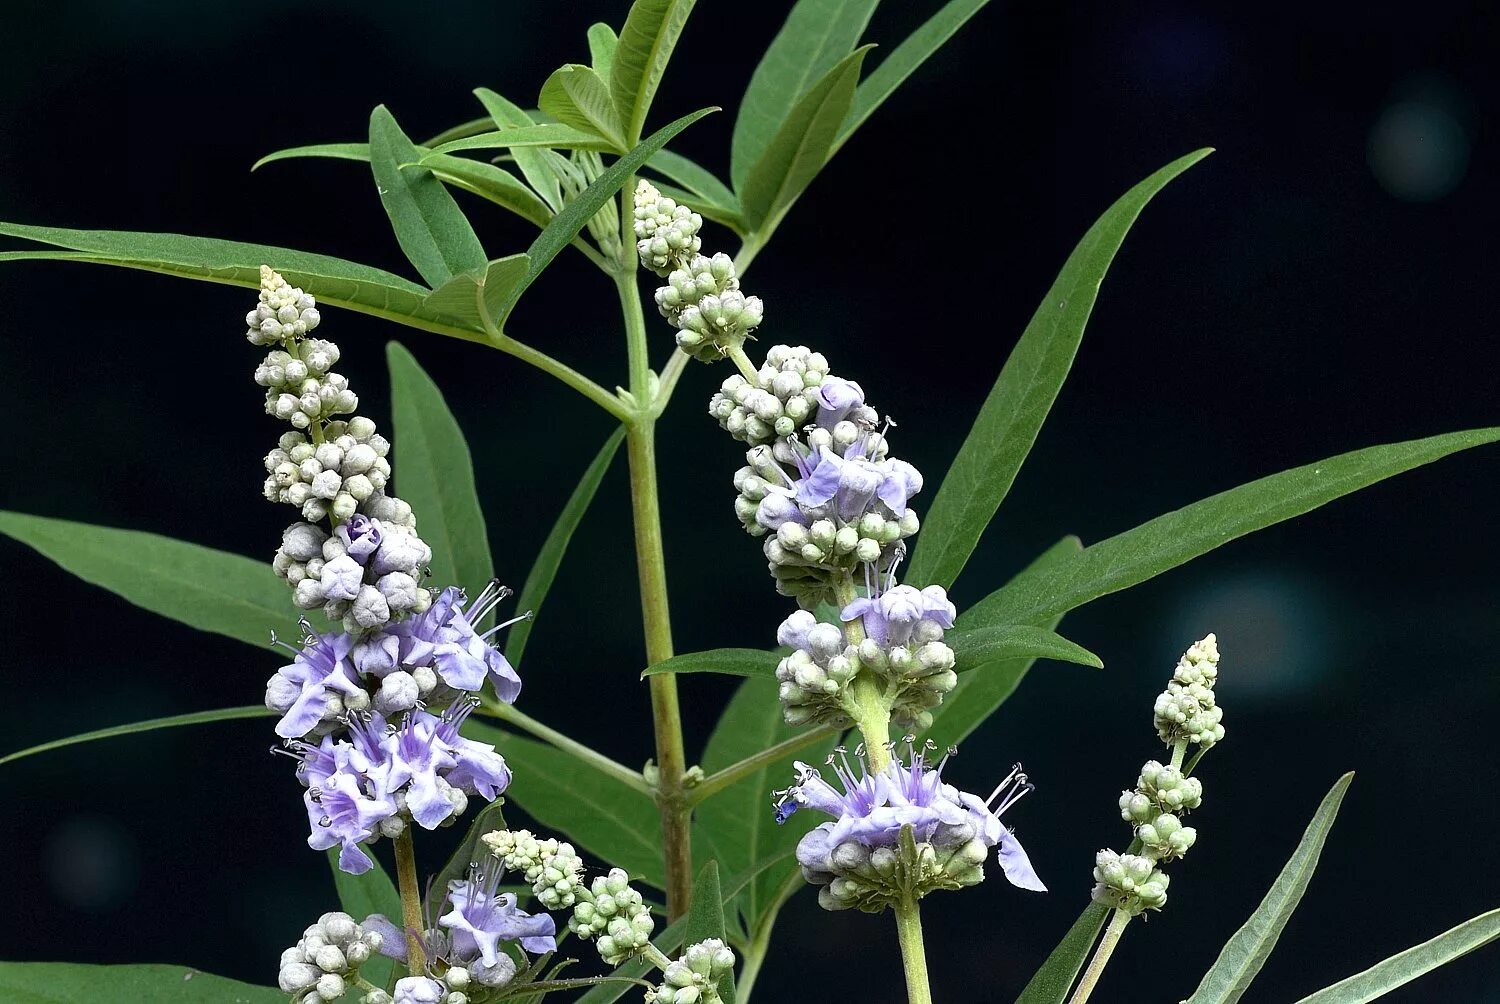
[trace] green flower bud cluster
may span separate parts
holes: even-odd
[[[1219,657],[1215,636],[1210,634],[1190,648],[1179,661],[1165,691],[1157,698],[1154,711],[1155,724],[1162,741],[1170,745],[1182,741],[1207,747],[1223,739],[1222,710],[1217,706],[1213,688],[1216,682]]]
[[[266,265],[260,268],[261,286],[258,305],[246,315],[246,337],[252,344],[266,346],[304,337],[318,326],[320,319],[314,298],[300,289],[292,286]]]
[[[634,196],[634,225],[641,263],[668,281],[654,295],[660,312],[677,330],[677,347],[700,361],[709,362],[722,358],[732,349],[738,349],[763,319],[763,304],[759,298],[742,293],[733,260],[721,252],[710,257],[700,254],[702,217],[662,194],[645,179],[639,182]]]
[[[604,172],[603,160],[597,151],[574,150],[567,158],[555,153],[550,159],[561,186],[564,204],[571,203]],[[617,260],[621,247],[619,212],[614,199],[606,199],[602,207],[586,222],[586,229],[607,258]]]
[[[267,476],[263,484],[263,495],[270,501],[298,506],[308,521],[318,521],[332,516],[337,522],[346,519],[384,490],[390,478],[389,442],[375,431],[376,427],[372,420],[358,416],[346,421],[328,422],[322,430],[323,442],[314,444],[301,432],[286,432],[264,459]]]
[[[297,944],[282,953],[277,985],[284,992],[292,995],[292,1004],[321,1004],[342,999],[356,987],[359,969],[382,946],[382,935],[377,931],[364,929],[345,912],[325,913],[317,922],[306,929]]]
[[[647,1004],[718,1004],[722,999],[718,989],[721,980],[731,972],[735,963],[735,955],[721,939],[708,939],[687,947],[681,958],[670,963],[663,972],[663,983],[644,994]]]
[[[859,661],[893,690],[892,720],[898,727],[920,731],[927,729],[933,722],[933,711],[956,685],[955,653],[943,640],[943,629],[931,620],[920,622],[908,644],[883,647],[867,637],[859,647]]]
[[[862,565],[869,564],[882,575],[904,546],[900,543],[918,531],[921,524],[915,510],[908,508],[898,517],[892,513],[868,512],[853,521],[842,520],[835,512],[806,526],[790,521],[784,522],[763,542],[763,551],[779,594],[796,599],[803,609],[812,609],[822,602],[834,600],[834,585],[846,575],[859,572]],[[758,487],[746,482],[740,498],[748,498]],[[737,501],[737,513],[744,507]]]
[[[572,845],[552,838],[540,840],[528,830],[495,831],[482,835],[480,839],[493,855],[503,861],[507,869],[524,876],[538,900],[549,910],[567,909],[573,907],[583,886],[583,862]]]
[[[904,838],[899,846],[871,848],[852,840],[834,846],[822,854],[815,838],[804,837],[797,854],[804,878],[818,887],[819,906],[830,911],[853,909],[875,914],[911,898],[919,898],[938,890],[953,890],[972,886],[984,881],[983,864],[990,850],[968,824],[958,824],[949,830],[968,828],[967,832],[947,832],[940,843]]]
[[[1196,843],[1197,829],[1183,824],[1183,816],[1202,805],[1202,781],[1186,775],[1181,765],[1189,743],[1202,741],[1205,748],[1224,736],[1212,690],[1217,678],[1218,652],[1215,635],[1210,634],[1189,648],[1177,665],[1167,691],[1156,700],[1155,721],[1160,737],[1174,748],[1170,765],[1152,759],[1142,766],[1134,789],[1121,792],[1119,807],[1122,819],[1134,827],[1135,843],[1126,855],[1103,849],[1096,858],[1094,900],[1137,916],[1145,910],[1159,910],[1166,902],[1168,879],[1157,866],[1183,856]],[[1190,705],[1192,710],[1179,718],[1174,712]],[[1212,727],[1204,723],[1212,717]],[[1200,718],[1192,728],[1194,716]]]
[[[815,418],[818,412],[817,390],[827,379],[834,379],[824,356],[803,346],[772,345],[754,382],[737,373],[727,378],[709,402],[709,414],[734,438],[753,446],[776,444],[795,435]],[[822,446],[843,453],[863,432],[877,424],[875,409],[860,405],[835,429],[807,428],[809,450]],[[786,464],[794,463],[790,443],[777,450],[777,459]],[[883,458],[883,439],[880,452],[874,459]]]
[[[587,889],[581,884],[575,889],[576,899],[568,928],[583,940],[596,939],[596,947],[603,961],[610,965],[619,965],[638,953],[648,945],[655,925],[650,910],[638,892],[629,886],[629,875],[622,869],[614,868],[605,876],[596,877]]]

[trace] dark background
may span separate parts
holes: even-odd
[[[1261,4],[1255,17],[1195,5],[995,4],[986,9],[864,127],[794,210],[746,283],[769,304],[764,340],[813,343],[900,422],[897,449],[929,474],[929,499],[1009,349],[1075,240],[1118,194],[1167,161],[1205,144],[1220,149],[1151,203],[1110,272],[1077,364],[1024,473],[955,593],[961,606],[977,599],[1066,531],[1093,542],[1189,501],[1283,468],[1365,445],[1496,423],[1494,323],[1497,18],[1489,5],[1432,2],[1387,13],[1361,5]],[[1020,757],[1040,787],[1012,816],[1052,894],[1034,899],[999,882],[927,901],[927,933],[939,1001],[1009,1001],[1086,901],[1093,850],[1127,842],[1114,800],[1156,746],[1149,707],[1181,649],[1211,628],[1221,639],[1229,740],[1205,762],[1199,847],[1174,868],[1170,908],[1129,930],[1099,999],[1158,1003],[1184,997],[1275,876],[1325,789],[1345,769],[1360,771],[1312,888],[1250,998],[1288,1002],[1499,903],[1492,845],[1500,818],[1495,792],[1495,453],[1477,450],[1403,476],[1070,615],[1064,631],[1109,662],[1102,674],[1048,663],[966,744],[949,777],[975,790]],[[304,160],[246,173],[256,156],[287,145],[362,138],[370,106],[385,101],[415,137],[480,114],[468,89],[486,84],[526,104],[553,66],[585,57],[588,24],[622,19],[624,3],[11,3],[0,14],[0,218],[47,224],[188,232],[324,251],[408,274],[363,165]],[[274,980],[277,953],[334,897],[322,857],[304,850],[305,822],[286,763],[269,755],[266,723],[252,720],[89,745],[4,767],[3,954],[20,959],[181,962],[260,983]],[[0,440],[0,507],[157,531],[268,559],[287,515],[259,499],[260,457],[278,434],[249,378],[258,354],[239,337],[249,292],[116,270],[27,263],[0,269],[7,432]],[[275,657],[153,617],[3,540],[6,750],[116,722],[258,701]],[[322,333],[340,342],[364,412],[389,425],[382,343],[400,337],[440,382],[470,438],[500,575],[519,585],[546,527],[610,425],[604,415],[511,357],[332,310]],[[576,539],[528,651],[526,709],[634,765],[650,753],[622,459]],[[679,650],[764,645],[785,609],[729,510],[738,451],[701,410],[722,372],[693,365],[661,430],[667,548]],[[834,993],[895,1002],[900,968],[888,920],[822,914],[804,893],[786,909],[760,989],[767,1001]],[[685,35],[652,121],[715,102],[733,109],[786,4],[703,3]],[[511,331],[613,386],[625,360],[608,283],[567,253],[524,300]],[[1493,947],[1387,1000],[1500,1001],[1500,956]],[[732,111],[697,125],[677,147],[725,175]],[[531,231],[491,206],[465,200],[493,256],[524,248]],[[886,3],[867,36],[889,49],[937,3]],[[691,712],[723,701],[727,683],[684,680]],[[692,717],[688,745],[700,751],[711,721]],[[669,332],[653,319],[658,366]]]

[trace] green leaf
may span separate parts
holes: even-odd
[[[82,743],[168,728],[221,721],[268,717],[275,714],[261,705],[254,705],[182,714],[109,727],[47,742],[8,754],[0,758],[0,765],[41,753]]]
[[[1236,538],[1312,510],[1332,500],[1392,476],[1432,462],[1453,453],[1500,440],[1500,428],[1465,431],[1355,451],[1257,480],[1192,504],[1089,547],[1065,561],[1048,567],[1030,569],[968,610],[959,620],[965,628],[1005,623],[1036,623],[1108,594],[1136,585]]]
[[[384,105],[375,107],[370,120],[370,148],[371,166],[379,194],[401,248],[428,285],[437,288],[456,274],[482,267],[488,258],[471,226],[447,189],[427,169],[402,166],[416,163],[423,154],[404,133]]]
[[[879,0],[799,0],[760,61],[739,107],[731,143],[731,176],[735,188],[743,192],[752,168],[759,162],[805,92],[855,48]]]
[[[264,156],[252,164],[252,172],[263,166],[277,161],[300,158],[326,158],[368,162],[370,157],[370,148],[368,143],[328,143],[283,149]]]
[[[835,152],[904,81],[971,18],[989,0],[951,0],[892,51],[858,87],[853,104],[834,145]]]
[[[464,122],[446,129],[418,145],[422,147],[431,148],[456,139],[466,138],[473,135],[488,131],[492,128],[493,120],[488,117],[481,117]]]
[[[710,859],[703,867],[696,878],[683,941],[690,946],[709,939],[726,940],[724,909],[724,898],[721,890],[718,863]],[[727,1004],[735,1004],[734,974],[732,970],[725,974],[718,985],[719,997]]]
[[[663,148],[649,160],[647,167],[680,185],[694,196],[729,210],[738,212],[738,200],[734,193],[711,172],[687,158]],[[690,201],[693,209],[697,210],[697,205]]]
[[[341,909],[359,923],[372,914],[379,913],[401,926],[402,908],[399,892],[379,861],[372,855],[372,867],[361,875],[353,875],[341,870],[338,863],[340,848],[334,847],[326,852]],[[361,968],[360,975],[377,987],[386,987],[396,961],[376,952]]]
[[[1063,1004],[1067,1001],[1070,988],[1087,960],[1109,913],[1109,908],[1092,901],[1070,928],[1029,982],[1014,1004]]]
[[[618,45],[618,39],[611,25],[600,22],[590,26],[587,35],[590,51],[592,67],[601,79],[608,82],[611,78],[614,55]]]
[[[1298,845],[1260,905],[1242,927],[1233,935],[1186,1004],[1236,1004],[1261,969],[1306,890],[1353,774],[1348,772],[1338,780],[1321,802]]]
[[[472,596],[493,578],[493,567],[484,519],[478,500],[470,453],[462,433],[437,386],[404,347],[393,341],[386,347],[391,379],[394,468],[400,472],[397,488],[418,515],[421,537],[432,547],[432,583],[439,589],[455,584],[469,589]]]
[[[1374,1000],[1422,975],[1500,938],[1500,910],[1494,910],[1471,919],[1430,940],[1398,954],[1360,973],[1302,999],[1298,1004],[1361,1004]]]
[[[1103,662],[1098,656],[1048,629],[1026,625],[1003,625],[995,627],[950,632],[945,639],[956,655],[955,671],[959,673],[992,666],[998,661],[1048,659],[1103,669]]]
[[[651,800],[618,779],[550,746],[470,719],[465,728],[468,737],[495,745],[509,763],[514,777],[505,795],[546,827],[568,835],[574,842],[610,864],[617,865],[660,889],[665,885],[659,812]]]
[[[477,150],[533,148],[575,149],[614,152],[614,147],[610,142],[598,136],[561,123],[549,122],[490,131],[437,145],[430,150],[430,154],[450,154]]]
[[[508,171],[495,165],[471,159],[447,155],[428,155],[423,164],[442,182],[465,190],[497,204],[534,223],[539,227],[545,227],[553,215],[551,208],[528,187]]]
[[[565,207],[540,234],[527,251],[531,268],[495,319],[501,326],[523,292],[607,201],[613,197],[645,162],[681,131],[716,109],[705,108],[678,119],[658,130],[628,153],[618,159]]]
[[[539,97],[540,110],[563,123],[604,138],[619,152],[629,148],[622,134],[622,122],[611,97],[609,86],[591,67],[579,64],[567,64],[552,73],[544,84]]]
[[[529,612],[533,617],[515,624],[509,631],[505,654],[512,665],[519,665],[536,618],[554,581],[569,543],[594,497],[624,437],[625,430],[622,426],[611,435],[593,459],[562,509],[543,543],[521,590],[516,605],[518,611]]]
[[[498,333],[493,320],[497,311],[527,272],[529,265],[528,257],[523,253],[495,260],[476,270],[456,275],[424,299],[423,310],[425,315],[466,327],[476,327]]]
[[[815,821],[806,813],[794,815],[785,825],[777,825],[767,797],[771,789],[789,784],[798,758],[819,763],[831,750],[837,739],[829,738],[824,746],[792,754],[753,772],[699,805],[694,812],[693,837],[700,856],[711,856],[732,874],[744,871],[776,855],[785,854],[776,864],[763,869],[739,897],[738,907],[748,929],[753,931],[761,918],[776,905],[774,891],[797,866],[791,854],[802,835]],[[749,679],[742,683],[715,727],[702,758],[702,769],[710,775],[790,738],[797,731],[784,722],[774,679]]]
[[[1211,151],[1201,150],[1172,162],[1127,192],[1104,213],[1077,245],[1015,346],[946,476],[925,518],[921,537],[906,575],[909,581],[921,584],[936,583],[950,589],[1014,481],[1066,379],[1105,274],[1137,216],[1156,193]]]
[[[511,148],[511,154],[527,182],[554,214],[563,207],[563,199],[558,174],[550,167],[549,150],[520,146]],[[480,87],[473,92],[489,113],[496,127],[501,131],[534,126],[534,122],[527,112],[497,93]]]
[[[95,965],[41,962],[0,962],[0,996],[9,1004],[98,1004],[109,1001],[149,1001],[153,1004],[286,1004],[287,995],[275,988],[252,985],[209,974],[184,966],[160,964],[121,965]]]
[[[277,247],[180,235],[121,231],[94,231],[0,223],[0,233],[73,250],[68,252],[46,251],[0,252],[0,260],[60,260],[112,265],[259,289],[261,264],[271,265],[290,282],[317,297],[322,304],[349,308],[366,314],[407,323],[418,314],[427,289],[400,276],[337,258]]]
[[[867,46],[855,50],[836,64],[798,100],[738,187],[742,214],[751,231],[770,230],[826,163],[839,127],[850,107],[863,61],[871,48]]]
[[[1018,686],[1035,661],[1029,657],[997,661],[982,671],[963,673],[954,689],[947,694],[942,704],[933,711],[934,723],[926,732],[927,737],[943,748],[958,744],[1005,702]],[[1034,569],[1042,569],[1061,564],[1082,550],[1081,541],[1075,536],[1066,536],[1036,558],[1023,574]],[[1062,618],[1058,615],[1047,620],[1043,625],[1054,630]]]
[[[638,142],[653,100],[673,51],[696,0],[635,0],[620,33],[611,68],[610,91],[623,123],[626,146]]]
[[[735,676],[772,679],[781,657],[775,652],[757,649],[723,648],[679,655],[654,665],[643,672],[642,677],[667,673],[711,673]]]
[[[217,633],[264,648],[274,632],[294,632],[297,618],[289,590],[267,563],[159,535],[10,512],[0,511],[0,533],[27,545],[87,582],[100,586],[145,609],[205,631]]]
[[[739,210],[715,203],[703,197],[679,188],[666,182],[656,181],[655,186],[661,194],[676,201],[680,205],[686,205],[705,218],[724,225],[742,237],[746,232],[746,227]]]

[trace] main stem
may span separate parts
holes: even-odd
[[[896,906],[894,910],[898,936],[903,962],[909,1004],[931,1004],[932,999],[929,985],[924,942],[918,903],[915,899],[910,899]]]
[[[616,277],[626,331],[630,366],[631,391],[641,409],[627,423],[626,439],[639,585],[648,666],[672,658],[673,649],[660,517],[650,379],[646,363],[645,323],[634,268]],[[656,674],[649,678],[658,773],[657,796],[662,826],[669,918],[674,919],[686,912],[691,896],[692,873],[689,808],[683,782],[686,765],[675,674]]]
[[[402,904],[403,924],[406,930],[408,949],[407,971],[414,976],[421,975],[425,970],[426,962],[424,949],[418,933],[424,929],[422,916],[421,893],[416,870],[411,825],[408,825],[394,841],[399,892]]]
[[[1101,976],[1131,917],[1126,911],[1115,909],[1112,914],[1110,921],[1100,942],[1070,1001],[1070,1004],[1085,1004]]]

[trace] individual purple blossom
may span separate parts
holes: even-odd
[[[477,957],[485,967],[494,967],[501,954],[499,946],[501,941],[516,941],[527,951],[539,954],[556,950],[554,920],[546,914],[529,915],[517,907],[515,894],[497,891],[503,867],[490,856],[485,861],[471,868],[466,878],[450,882],[448,896],[451,909],[439,918],[438,923],[449,930],[453,956],[460,959]]]
[[[817,423],[819,427],[830,430],[839,422],[844,420],[851,411],[864,405],[865,397],[862,388],[855,382],[834,377],[830,377],[824,381],[817,391],[816,397],[819,409],[817,417]]]
[[[895,458],[876,462],[866,458],[868,439],[862,438],[849,447],[842,456],[833,450],[820,448],[809,458],[797,457],[800,477],[786,490],[805,514],[823,516],[830,510],[842,520],[850,523],[873,509],[877,500],[885,506],[888,516],[899,519],[906,513],[910,497],[921,491],[924,479],[914,466]]]
[[[441,1004],[445,991],[443,985],[437,981],[425,976],[406,976],[397,981],[394,989],[393,1004]]]
[[[338,770],[324,780],[323,785],[309,788],[304,797],[311,825],[308,845],[316,850],[324,850],[340,844],[339,868],[351,874],[362,874],[372,866],[372,861],[359,845],[374,836],[376,825],[397,813],[397,806],[394,799],[383,793],[369,791],[356,774],[346,770]]]
[[[324,718],[330,694],[354,695],[362,693],[354,666],[348,657],[353,643],[347,634],[340,633],[310,634],[299,651],[279,642],[296,653],[294,662],[278,670],[279,676],[300,688],[298,695],[275,727],[276,734],[284,738],[295,738],[305,735]]]
[[[408,713],[400,725],[380,742],[380,756],[370,773],[381,790],[389,795],[404,789],[407,809],[417,823],[427,829],[435,828],[455,812],[448,794],[450,787],[471,791],[492,801],[509,785],[511,774],[503,759],[491,745],[468,740],[459,735],[460,726],[476,704],[471,700],[460,701],[440,717],[421,710]]]
[[[400,661],[407,669],[430,665],[449,687],[463,691],[479,691],[488,678],[494,684],[497,695],[506,703],[513,703],[521,690],[521,680],[502,653],[488,641],[491,637],[520,618],[497,625],[480,634],[473,626],[482,621],[510,592],[493,581],[466,609],[464,592],[455,586],[445,589],[425,612],[392,629],[401,639]]]
[[[384,533],[378,520],[356,513],[340,524],[334,534],[343,545],[347,554],[363,565],[369,557],[379,549],[384,537]]]
[[[872,585],[869,596],[857,598],[842,609],[840,618],[846,622],[862,617],[865,634],[883,647],[907,645],[920,624],[927,620],[940,629],[953,628],[957,610],[942,586],[932,585],[920,590],[911,585],[888,585],[884,590]],[[894,581],[894,569],[887,580]]]

